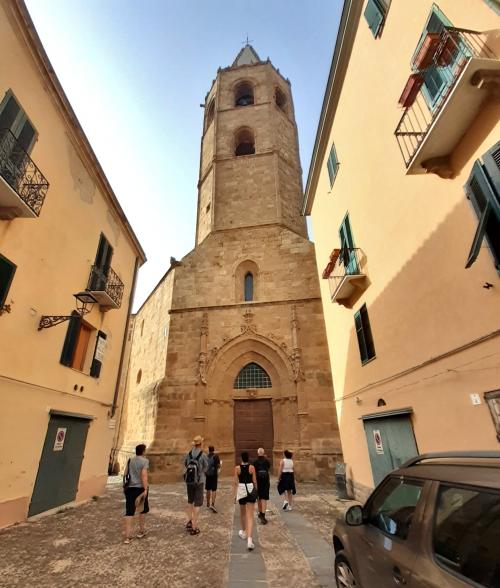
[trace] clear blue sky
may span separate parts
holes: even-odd
[[[343,0],[255,0],[251,2],[184,0],[26,0],[29,11],[54,68],[109,180],[148,256],[148,261],[140,272],[135,305],[136,310],[168,268],[171,255],[179,259],[193,249],[196,219],[198,169],[203,110],[200,106],[219,68],[232,64],[247,34],[262,60],[269,57],[277,68],[291,80],[299,135],[302,165],[306,178]]]

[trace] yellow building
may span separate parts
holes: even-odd
[[[321,287],[343,451],[349,477],[360,498],[388,472],[417,451],[500,450],[500,127],[500,20],[498,2],[475,0],[442,0],[438,6],[430,1],[345,0],[306,188],[303,213],[311,215],[321,282]]]
[[[0,528],[70,502],[79,502],[101,493],[106,481],[123,360],[124,344],[137,269],[146,258],[101,168],[52,69],[22,0],[0,0],[0,390],[2,406],[0,417]]]

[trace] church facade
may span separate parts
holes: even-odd
[[[268,60],[263,62],[249,44],[242,49],[231,67],[220,69],[206,97],[198,189],[198,207],[195,248],[179,262],[172,260],[170,269],[135,316],[123,417],[120,424],[118,461],[124,462],[136,443],[147,442],[153,482],[178,480],[182,469],[182,458],[195,435],[203,435],[206,445],[213,444],[223,461],[223,473],[227,474],[243,449],[254,455],[261,445],[277,467],[284,448],[293,450],[299,479],[331,479],[341,452],[314,246],[308,239],[305,218],[301,216],[302,188],[297,133],[290,84]]]

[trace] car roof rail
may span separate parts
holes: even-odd
[[[500,458],[500,451],[452,451],[448,452],[439,452],[422,454],[408,460],[399,467],[402,468],[407,468],[425,460],[449,458],[478,458],[482,459],[493,458]]]

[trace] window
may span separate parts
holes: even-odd
[[[7,296],[16,270],[16,266],[6,258],[0,254],[0,311],[6,302]]]
[[[245,276],[244,281],[244,300],[247,301],[252,301],[253,299],[253,275],[251,272],[247,272]]]
[[[364,13],[364,16],[373,35],[376,38],[380,36],[387,13],[389,8],[390,0],[368,0]]]
[[[235,90],[235,106],[245,106],[254,104],[254,97],[253,88],[251,84],[247,82],[243,82],[238,84]]]
[[[500,4],[499,0],[484,0],[496,13],[496,14],[500,15]]]
[[[334,183],[338,170],[339,164],[336,152],[335,146],[333,143],[329,155],[327,162],[327,166],[329,177],[330,183],[330,187],[332,187]]]
[[[81,316],[74,310],[72,316],[69,322],[61,356],[60,363],[78,370],[83,371],[85,364],[90,339],[91,335],[94,330],[92,326],[82,320]]]
[[[105,236],[101,233],[98,247],[90,281],[89,288],[90,291],[106,291],[113,253],[113,248],[108,241]]]
[[[471,489],[453,487],[442,484],[439,490],[433,536],[435,554],[437,562],[447,569],[487,588],[493,588],[500,585],[500,561],[498,557],[498,551],[500,532],[500,493],[477,488]]]
[[[406,539],[408,535],[416,508],[418,502],[423,488],[420,482],[408,480],[403,480],[399,478],[389,478],[386,482],[374,495],[368,506],[368,510],[367,517],[368,523],[376,527],[385,533],[402,539]]]
[[[246,155],[250,155],[255,153],[255,144],[253,132],[249,129],[242,129],[236,134],[235,141],[235,155],[238,156]]]
[[[234,389],[263,388],[271,388],[272,386],[270,377],[264,369],[255,363],[249,363],[241,370],[235,380],[234,385]]]
[[[478,218],[478,225],[465,267],[469,268],[476,260],[485,237],[494,260],[495,267],[500,271],[500,141],[493,148],[483,155],[483,165],[479,159],[474,163],[471,174],[465,186],[465,191]]]
[[[283,111],[286,112],[286,107],[287,101],[285,93],[279,88],[276,88],[275,93],[275,102],[278,107]]]
[[[488,406],[490,410],[493,421],[496,429],[497,437],[498,441],[500,441],[500,390],[485,393],[484,397]]]
[[[208,106],[206,113],[205,125],[205,129],[206,131],[214,119],[215,109],[215,98],[213,98]]]
[[[363,305],[359,311],[354,314],[355,325],[361,361],[364,364],[375,357],[375,352],[373,339],[366,305]]]
[[[346,215],[339,229],[339,235],[341,247],[340,254],[340,262],[344,267],[345,274],[350,275],[354,275],[359,274],[359,269],[357,261],[354,241],[348,213]]]
[[[10,90],[9,90],[0,104],[0,130],[5,129],[9,130],[17,140],[17,146],[29,154],[36,140],[36,131],[23,110]]]

